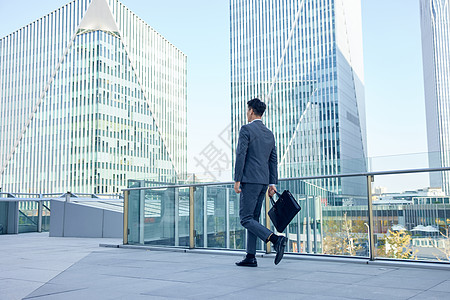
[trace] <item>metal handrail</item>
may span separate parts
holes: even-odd
[[[123,199],[113,199],[95,198],[75,198],[70,201],[75,202],[111,202],[122,202],[125,200]],[[61,201],[65,201],[62,199],[57,199],[57,200]]]
[[[0,202],[17,202],[30,201],[34,202],[47,201],[51,201],[51,200],[64,202],[67,201],[63,198],[1,198],[0,196]],[[94,198],[74,198],[70,201],[75,202],[102,202],[106,201],[111,202],[123,202],[123,199],[114,199]]]
[[[58,195],[62,197],[62,195],[63,197],[65,193],[45,193],[41,195],[44,196],[51,196]]]
[[[40,195],[39,193],[16,193],[4,192],[0,192],[0,196],[1,194],[14,195],[33,195],[37,197],[38,199]]]
[[[46,201],[55,200],[64,201],[63,199],[53,198],[44,198],[46,199],[40,198],[4,198],[0,197],[0,202],[21,202],[25,201],[36,202]]]
[[[385,171],[367,172],[359,173],[337,174],[329,175],[311,176],[284,178],[277,180],[280,182],[284,181],[299,180],[329,179],[331,178],[354,177],[362,177],[375,176],[386,175],[405,174],[418,173],[429,172],[450,171],[450,167],[443,167],[439,168],[433,168],[411,169],[401,170]],[[122,189],[122,191],[145,190],[159,189],[170,188],[177,188],[200,187],[204,186],[227,185],[234,185],[235,181],[231,181],[227,182],[223,182],[201,183],[190,184],[172,185],[159,186],[149,187],[144,187],[128,188]]]

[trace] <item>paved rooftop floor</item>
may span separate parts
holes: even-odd
[[[0,235],[0,299],[203,299],[382,299],[450,299],[450,271],[393,265],[366,264],[362,262],[340,260],[330,261],[322,259],[298,258],[286,257],[277,267],[273,263],[273,255],[258,257],[258,268],[248,268],[238,267],[233,264],[242,256],[217,254],[213,252],[200,253],[128,249],[99,247],[100,243],[119,244],[120,240],[107,239],[51,238],[47,234],[32,233],[16,235]]]

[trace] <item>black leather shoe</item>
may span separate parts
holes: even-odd
[[[255,267],[257,267],[257,262],[256,258],[249,258],[245,257],[243,260],[235,263],[238,266]]]
[[[276,252],[276,256],[274,262],[276,266],[282,259],[284,254],[285,248],[287,242],[287,238],[283,236],[279,236],[279,237],[278,241],[274,244],[274,249]]]

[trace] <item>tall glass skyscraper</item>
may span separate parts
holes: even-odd
[[[285,177],[362,172],[366,171],[366,141],[362,41],[361,10],[360,0],[230,0],[231,18],[231,75],[232,109],[232,146],[236,148],[239,128],[246,123],[246,101],[258,96],[268,104],[267,112],[263,120],[270,129],[274,132],[277,144],[280,176]],[[366,193],[365,183],[358,179],[332,179],[324,183],[329,191],[357,195]]]
[[[420,0],[421,16],[422,48],[426,111],[429,160],[430,167],[446,167],[450,166],[450,6],[450,0]],[[434,187],[442,187],[447,194],[450,194],[450,175],[448,171],[443,173],[430,173],[430,184]]]
[[[187,171],[187,56],[117,0],[75,0],[11,34],[0,39],[0,183],[3,191],[40,193],[59,192],[117,193],[126,186],[128,179],[143,179],[171,182]]]

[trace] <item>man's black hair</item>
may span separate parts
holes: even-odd
[[[266,104],[259,99],[257,98],[255,98],[247,102],[248,108],[252,108],[254,113],[258,116],[260,116],[261,117],[265,111],[266,107]]]

